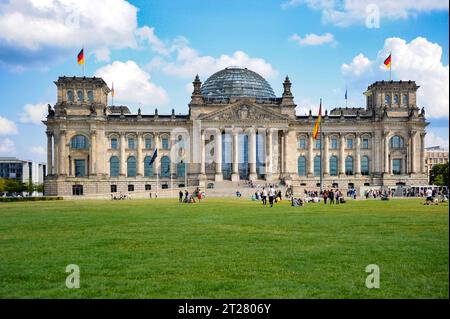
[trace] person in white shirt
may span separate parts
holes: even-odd
[[[273,207],[273,205],[275,194],[275,190],[272,185],[271,185],[269,189],[269,201],[270,207]]]
[[[267,203],[267,191],[265,187],[264,187],[262,191],[262,201],[263,205],[266,205]]]

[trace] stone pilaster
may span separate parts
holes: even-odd
[[[233,150],[232,159],[232,175],[231,177],[232,181],[238,181],[240,180],[239,171],[239,161],[238,152],[239,146],[238,144],[239,140],[239,136],[238,131],[234,129],[232,132],[232,146]]]
[[[221,129],[216,132],[215,139],[215,147],[214,151],[215,159],[215,181],[219,182],[223,180],[222,163],[222,131]]]

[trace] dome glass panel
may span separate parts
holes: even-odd
[[[272,88],[266,80],[259,74],[245,68],[229,67],[218,72],[209,77],[204,83],[201,88],[201,93],[205,98],[214,99],[226,99],[232,97],[255,97],[261,99],[271,99],[276,97]]]

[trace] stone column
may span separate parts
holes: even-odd
[[[361,175],[361,137],[359,133],[357,133],[356,136],[356,152],[355,171],[355,175],[356,177],[360,177]]]
[[[283,177],[290,179],[289,173],[288,156],[289,144],[288,131],[287,129],[283,131],[283,172],[285,176]]]
[[[324,133],[322,133],[322,138],[321,142],[323,142],[323,159],[321,159],[323,164],[322,163],[323,171],[323,176],[325,177],[329,176],[329,138],[328,134]]]
[[[308,177],[312,177],[314,174],[314,168],[313,157],[314,159],[313,152],[313,147],[314,141],[312,133],[309,133],[308,138],[308,156],[307,171],[307,175]]]
[[[249,179],[252,180],[256,180],[257,178],[256,165],[256,142],[257,144],[256,137],[256,132],[254,128],[251,128],[249,132],[250,133],[249,140],[249,166],[250,170]]]
[[[265,179],[269,181],[272,177],[272,168],[273,154],[272,143],[273,145],[272,132],[270,128],[266,130],[266,146],[265,167]]]
[[[155,133],[153,134],[154,140],[154,144],[155,142],[154,148],[158,150],[157,157],[154,162],[153,165],[155,179],[157,176],[155,175],[158,175],[159,177],[160,171],[160,160],[161,156],[160,143],[160,138],[159,133]]]
[[[48,131],[46,132],[47,136],[47,175],[52,175],[53,173],[53,142],[52,144],[53,133]]]
[[[60,147],[59,151],[59,155],[58,160],[59,158],[59,165],[58,163],[59,169],[59,174],[62,175],[66,175],[65,163],[66,161],[66,131],[60,131],[59,134],[59,147]]]
[[[143,176],[144,174],[144,170],[143,172],[144,166],[142,156],[142,138],[143,136],[141,132],[140,132],[138,133],[137,134],[137,165],[137,176]]]
[[[339,166],[339,176],[345,176],[345,137],[344,133],[341,133],[340,135],[339,148],[339,162],[338,160]]]
[[[201,154],[201,161],[200,170],[200,174],[204,176],[206,171],[205,168],[205,162],[206,160],[205,155],[206,157],[205,150],[205,130],[201,130],[200,146]]]
[[[232,181],[238,181],[240,180],[239,173],[239,166],[238,147],[239,135],[237,130],[233,129],[232,134],[233,155],[232,162],[232,175],[231,177]]]
[[[410,134],[410,140],[411,138],[410,145],[411,150],[410,163],[410,171],[409,173],[415,174],[416,172],[416,159],[415,161],[416,153],[416,143],[415,143],[417,131],[411,131]]]
[[[126,141],[125,137],[125,133],[123,132],[121,133],[120,134],[120,164],[119,168],[120,172],[120,176],[126,176],[126,167],[125,148]]]
[[[389,132],[384,132],[384,140],[383,138],[384,146],[384,166],[383,173],[386,174],[390,174],[389,167]]]
[[[420,170],[422,174],[427,174],[426,168],[425,165],[425,138],[426,134],[425,132],[420,134],[421,141],[420,156],[421,161],[420,162]]]
[[[90,153],[89,160],[90,160],[89,167],[90,167],[89,172],[89,176],[93,176],[97,175],[97,157],[96,155],[98,151],[96,137],[96,130],[92,131],[91,132],[89,149]]]
[[[220,129],[216,132],[215,141],[215,147],[214,151],[215,159],[215,181],[220,182],[218,181],[223,181],[222,162],[222,130]]]

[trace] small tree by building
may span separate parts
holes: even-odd
[[[444,186],[449,186],[449,164],[448,162],[445,164],[438,164],[434,166],[430,172],[430,183],[431,185]]]

